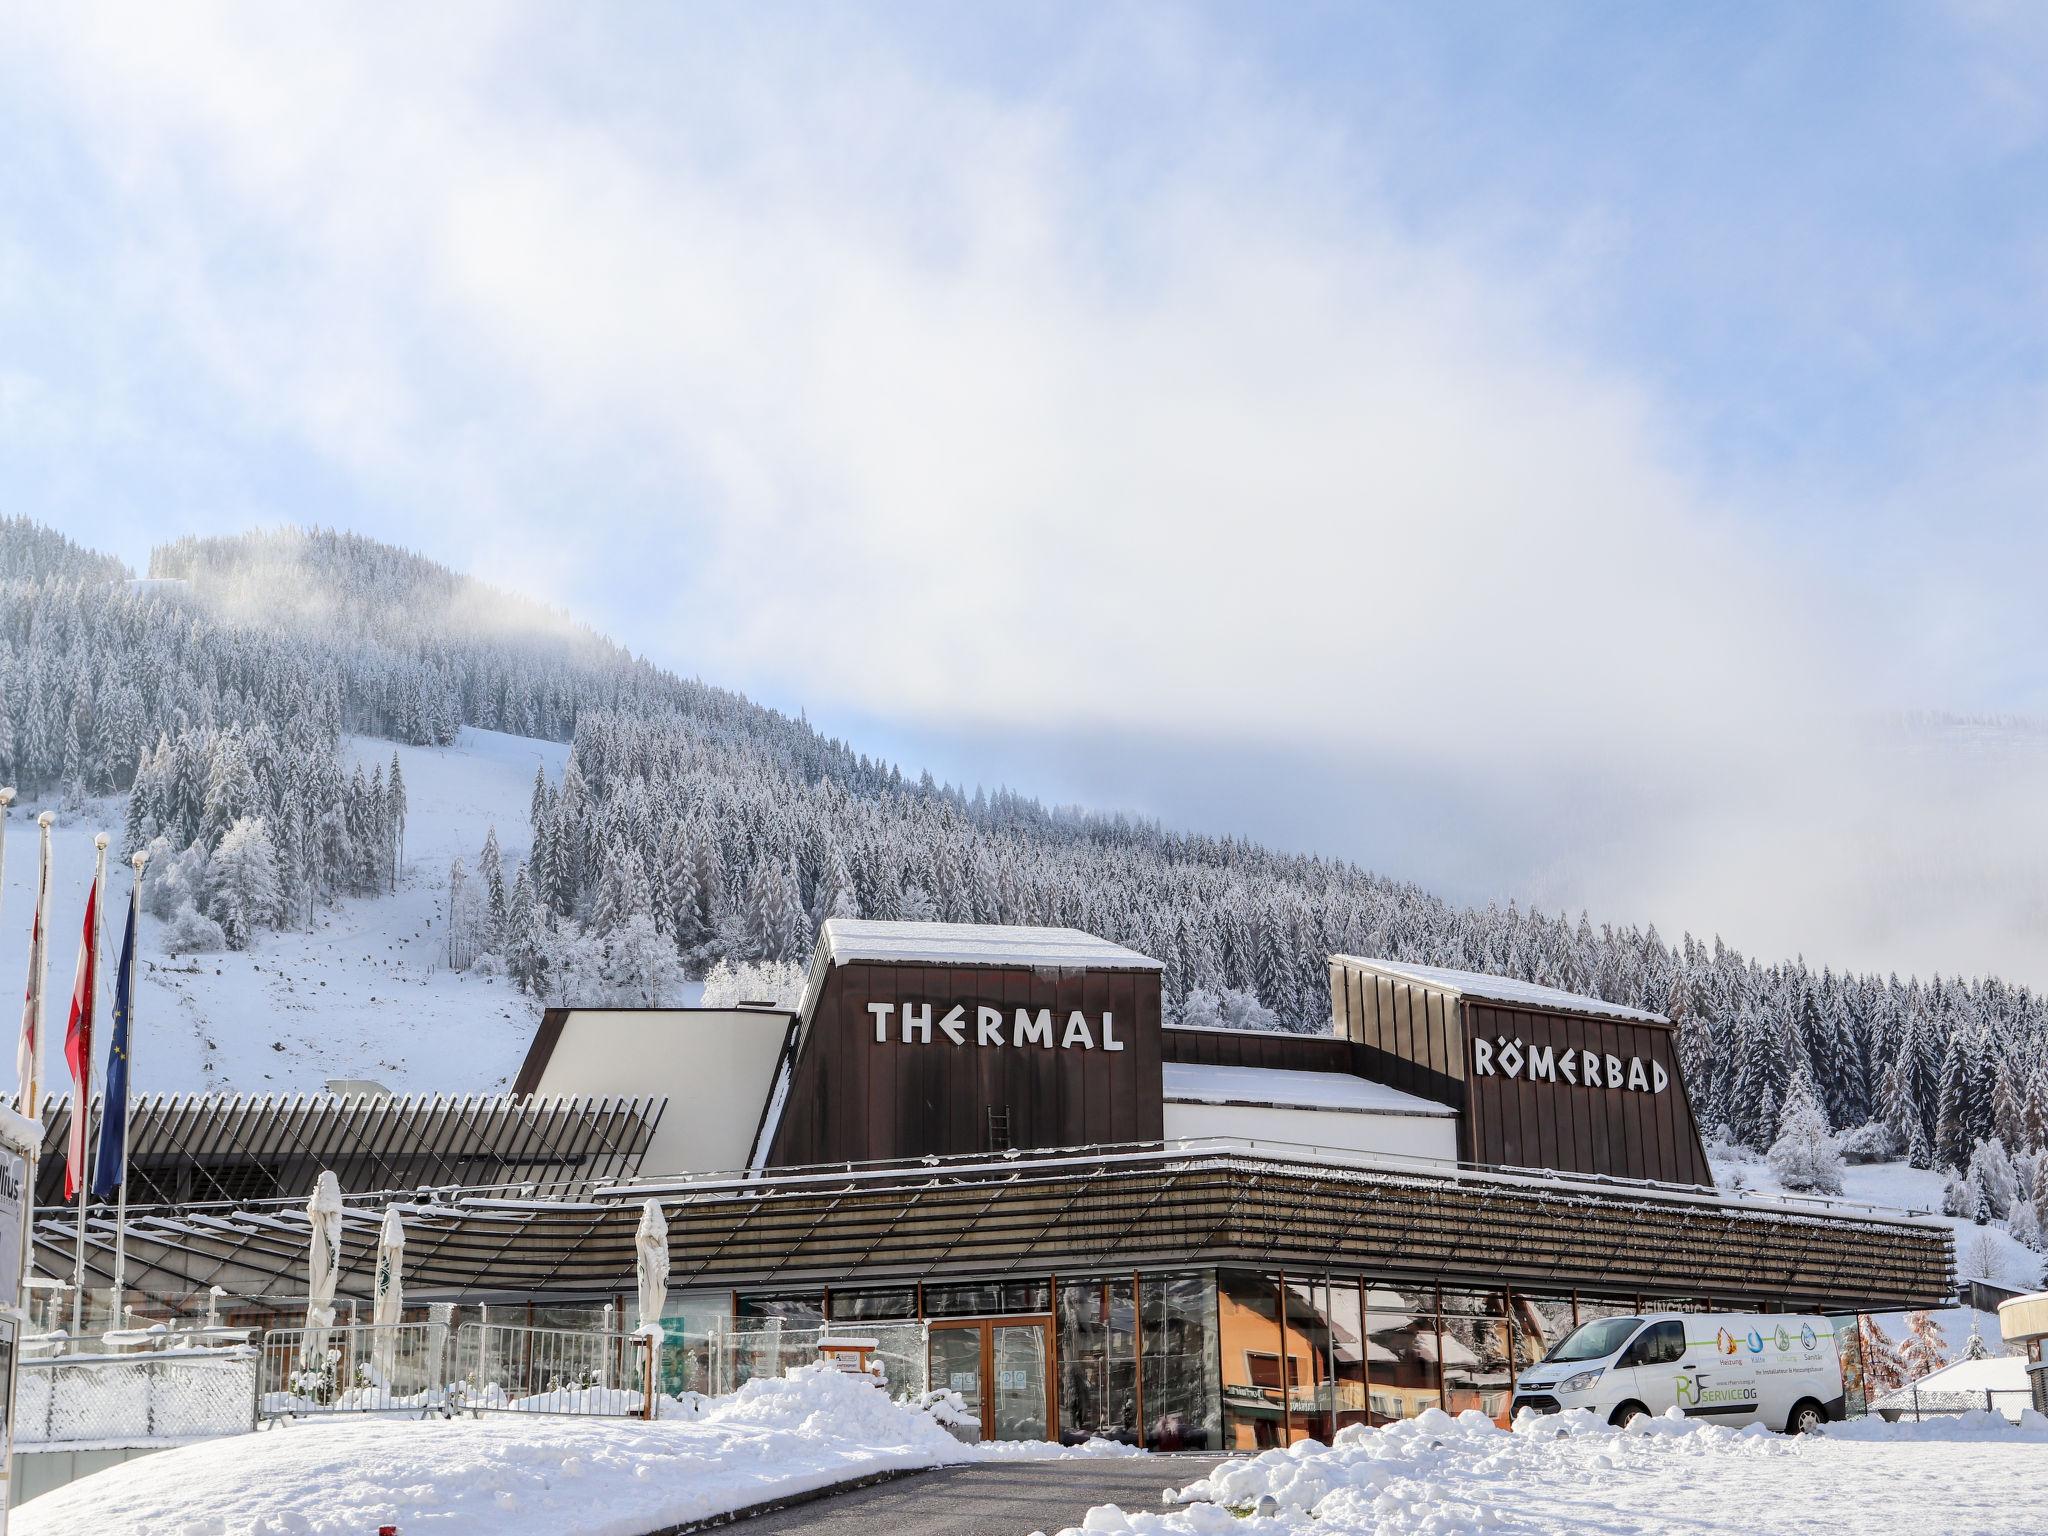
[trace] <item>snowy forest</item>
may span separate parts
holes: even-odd
[[[503,973],[547,1001],[660,1000],[722,963],[801,966],[826,915],[1064,924],[1102,934],[1163,960],[1168,1016],[1184,1023],[1317,1031],[1328,1028],[1326,955],[1342,951],[1501,973],[1670,1014],[1701,1124],[1749,1149],[1822,1142],[1809,1175],[1825,1188],[1831,1156],[1952,1169],[1951,1204],[2037,1243],[2048,1200],[2048,1010],[2032,991],[1994,979],[1856,974],[1794,960],[1767,963],[1709,939],[1502,905],[1462,908],[1352,864],[1046,804],[1007,789],[969,791],[903,773],[735,693],[658,669],[563,615],[376,542],[316,528],[177,542],[153,553],[148,579],[19,518],[0,526],[0,776],[32,797],[72,798],[130,791],[126,845],[153,852],[147,898],[189,948],[248,945],[264,927],[307,923],[318,905],[387,888],[402,857],[406,794],[399,772],[342,770],[343,733],[437,745],[469,725],[574,744],[565,772],[532,788],[532,861],[505,870],[493,838],[472,864],[450,871],[451,963]]]

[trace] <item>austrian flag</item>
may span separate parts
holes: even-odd
[[[75,1087],[70,1122],[65,1180],[65,1199],[75,1199],[81,1186],[87,1153],[94,1000],[96,985],[96,931],[98,883],[95,879],[88,896],[81,947],[76,973],[65,1043],[65,1055]]]

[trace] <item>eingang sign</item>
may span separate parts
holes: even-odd
[[[1548,1045],[1526,1046],[1521,1037],[1496,1036],[1492,1041],[1475,1036],[1470,1043],[1474,1076],[1498,1076],[1535,1082],[1563,1083],[1584,1087],[1622,1089],[1661,1095],[1668,1086],[1670,1074],[1657,1060],[1632,1055],[1625,1059],[1613,1054]]]
[[[954,1045],[998,1046],[1124,1051],[1127,1043],[1117,1035],[1114,1015],[1107,1011],[1092,1016],[1080,1010],[1070,1010],[1063,1027],[1055,1028],[1054,1009],[1018,1007],[1010,1018],[1002,1008],[986,1004],[956,1002],[935,1018],[935,1003],[870,1002],[864,1006],[873,1020],[875,1043],[889,1043],[893,1028],[901,1044],[933,1043],[935,1030]]]

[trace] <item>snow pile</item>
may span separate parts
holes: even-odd
[[[2030,1407],[2019,1410],[2016,1421],[2003,1413],[1979,1409],[1924,1419],[1889,1422],[1875,1416],[1827,1426],[1823,1432],[1829,1440],[1875,1443],[1923,1443],[2048,1441],[2048,1418]]]
[[[1939,1424],[1830,1426],[1826,1435],[1793,1439],[1753,1426],[1738,1430],[1671,1415],[1618,1430],[1584,1412],[1523,1418],[1510,1433],[1474,1411],[1456,1417],[1433,1410],[1384,1429],[1346,1428],[1331,1446],[1309,1441],[1226,1464],[1168,1499],[1179,1506],[1158,1514],[1103,1507],[1092,1510],[1079,1530],[1140,1536],[1552,1536],[1684,1531],[1712,1536],[1784,1536],[1848,1526],[1881,1536],[1990,1536],[2039,1530],[2031,1492],[2042,1433],[1981,1414]]]
[[[453,1419],[333,1418],[163,1452],[84,1478],[28,1502],[12,1513],[10,1536],[357,1536],[387,1524],[449,1536],[636,1536],[876,1473],[980,1459],[996,1449],[961,1446],[929,1413],[895,1403],[865,1378],[813,1365],[779,1380],[756,1378],[728,1397],[690,1402],[655,1422],[506,1413]],[[1043,1445],[1001,1448],[996,1454],[1046,1457],[1103,1452]]]

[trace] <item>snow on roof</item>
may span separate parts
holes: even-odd
[[[1489,974],[1339,954],[1333,960],[1385,976],[1474,999],[1527,1008],[1669,1024],[1667,1016],[1549,987]]]
[[[832,918],[823,924],[820,947],[834,965],[857,961],[910,961],[941,965],[974,965],[1143,970],[1162,971],[1162,962],[1078,929],[907,921],[884,921]]]
[[[2025,1356],[2017,1354],[1960,1360],[1938,1369],[1877,1399],[1877,1406],[1886,1407],[1910,1406],[1915,1394],[1925,1401],[1940,1393],[1980,1394],[1985,1392],[2025,1394],[2029,1391]]]
[[[1352,1074],[1170,1062],[1162,1064],[1164,1096],[1167,1102],[1272,1106],[1344,1112],[1453,1117],[1454,1108]]]

